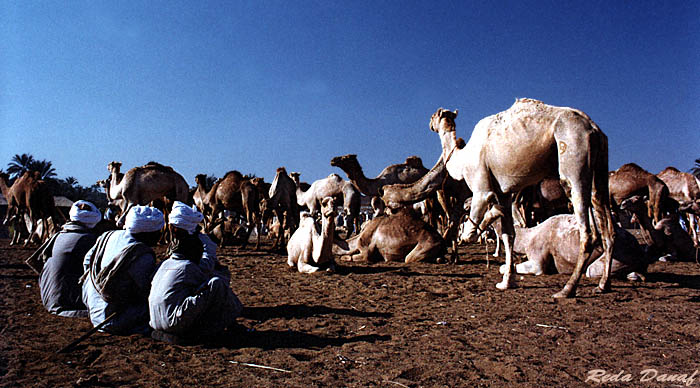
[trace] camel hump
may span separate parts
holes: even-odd
[[[423,166],[422,160],[420,157],[413,155],[415,156],[410,156],[406,158],[405,164],[412,167],[417,168],[422,168]]]
[[[286,170],[285,167],[279,167],[276,169],[276,173],[286,174]]]
[[[231,178],[234,178],[238,180],[242,180],[243,179],[243,175],[238,171],[237,170],[233,170],[226,173],[223,178],[225,179],[231,176]]]
[[[157,170],[165,172],[174,172],[174,170],[172,167],[163,165],[154,161],[150,161],[141,168],[148,168]]]
[[[628,163],[623,165],[617,170],[620,171],[637,171],[644,170],[643,168],[638,165],[634,163]]]
[[[669,166],[665,168],[662,172],[666,171],[679,172],[681,172],[678,169],[672,166]]]

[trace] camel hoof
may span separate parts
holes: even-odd
[[[565,289],[562,290],[552,295],[552,298],[559,299],[570,298],[575,297],[575,291],[569,291]]]
[[[496,288],[500,290],[505,290],[513,287],[514,285],[514,281],[505,281],[505,280],[496,284]]]
[[[593,294],[601,294],[610,293],[611,291],[611,289],[609,288],[605,288],[595,287],[593,290]]]

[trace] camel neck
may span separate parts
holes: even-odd
[[[447,159],[455,149],[457,141],[456,140],[456,131],[441,131],[439,134],[441,140],[442,150],[442,154],[443,160],[447,161]]]
[[[0,189],[7,202],[9,203],[9,197],[8,199],[10,187],[7,184],[7,182],[4,177],[2,178],[0,178]]]

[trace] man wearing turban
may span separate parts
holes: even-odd
[[[156,246],[161,234],[161,230],[165,224],[164,215],[160,210],[147,206],[133,206],[126,215],[125,230],[118,230],[104,233],[85,256],[83,264],[85,272],[82,289],[82,298],[88,309],[91,322],[95,327],[106,321],[101,330],[115,334],[147,334],[151,331],[148,325],[148,296],[153,275],[156,269],[156,257],[151,247]]]
[[[174,237],[170,249],[170,256],[159,267],[153,279],[151,291],[149,296],[150,326],[155,330],[152,337],[169,341],[192,340],[198,337],[209,338],[224,331],[228,327],[232,325],[242,309],[242,304],[229,286],[229,280],[219,276],[217,271],[212,270],[217,263],[207,251],[207,239],[203,241],[201,234],[197,232],[197,226],[202,220],[202,213],[180,202],[175,202],[169,217],[170,228]]]
[[[88,201],[80,200],[73,203],[69,213],[69,220],[56,235],[52,237],[43,254],[50,255],[44,264],[39,277],[39,287],[43,305],[50,313],[68,317],[82,317],[87,316],[87,310],[81,298],[81,289],[79,280],[83,273],[82,261],[86,253],[94,244],[97,238],[93,230],[94,226],[101,220],[102,215],[95,205]]]

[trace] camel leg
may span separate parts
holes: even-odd
[[[299,272],[302,273],[312,273],[316,272],[320,269],[307,263],[308,259],[311,255],[311,252],[308,252],[305,248],[305,250],[302,254],[302,255],[297,262],[297,267]]]
[[[514,270],[513,255],[513,241],[515,232],[514,229],[512,212],[508,211],[504,211],[501,221],[502,232],[501,237],[503,241],[505,256],[505,271],[501,282],[497,283],[496,288],[503,290],[507,289],[513,286],[515,281],[513,274]],[[511,208],[511,195],[500,195],[499,200],[500,204],[507,209]]]

